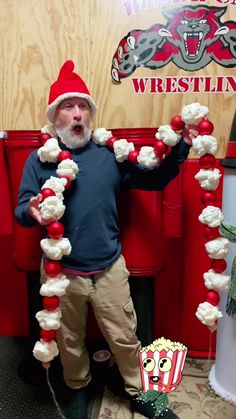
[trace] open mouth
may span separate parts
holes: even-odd
[[[74,125],[71,130],[74,134],[79,135],[83,134],[84,128],[82,125]]]
[[[197,56],[199,52],[201,44],[201,41],[203,37],[203,33],[201,32],[185,32],[183,35],[186,52],[189,57],[193,58]]]
[[[149,376],[149,381],[152,383],[157,383],[160,379],[160,377],[156,376],[151,376],[150,378]]]

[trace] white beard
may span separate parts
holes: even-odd
[[[91,137],[91,131],[92,133],[90,123],[88,127],[81,123],[75,122],[63,128],[57,123],[55,123],[55,128],[56,132],[60,139],[62,143],[66,145],[68,148],[73,149],[84,147],[89,141]],[[71,131],[75,125],[83,126],[83,134],[81,135],[73,135]]]

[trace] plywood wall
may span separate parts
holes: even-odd
[[[165,0],[153,1],[152,10],[147,10],[147,0],[143,0],[143,6],[138,13],[127,14],[122,0],[0,0],[1,21],[0,30],[0,45],[1,49],[0,72],[1,106],[0,119],[1,123],[0,130],[38,129],[46,123],[45,114],[49,86],[57,77],[59,69],[65,60],[70,59],[74,60],[77,69],[86,81],[99,108],[98,114],[94,122],[95,127],[102,126],[113,128],[126,127],[155,127],[161,124],[168,124],[171,117],[179,112],[184,104],[198,101],[210,109],[209,117],[215,124],[215,135],[219,141],[218,157],[223,157],[228,139],[236,101],[234,92],[217,93],[153,94],[135,94],[132,83],[131,77],[122,80],[121,85],[113,82],[110,73],[112,58],[120,40],[131,30],[138,28],[145,29],[156,23],[167,23],[161,11],[170,8],[175,8],[190,4],[194,6],[199,4],[219,7],[227,6],[227,10],[221,21],[236,20],[236,4],[217,0],[207,1],[170,1]],[[142,68],[136,70],[134,77],[158,77],[190,75],[171,63],[158,70]],[[195,73],[199,76],[236,76],[235,67],[227,68],[213,63]]]

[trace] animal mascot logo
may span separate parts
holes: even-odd
[[[132,30],[121,40],[112,60],[112,65],[111,74],[113,79],[118,82],[123,78],[130,76],[138,67],[144,67],[152,69],[160,68],[172,62],[181,69],[189,71],[196,71],[207,66],[212,61],[224,67],[236,67],[236,22],[232,21],[228,21],[223,24],[220,19],[226,11],[227,7],[185,6],[185,7],[162,11],[167,21],[167,25],[158,24],[158,23],[145,30]]]

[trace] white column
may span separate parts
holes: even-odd
[[[209,381],[211,386],[216,393],[224,399],[236,404],[236,314],[232,317],[227,315],[225,310],[228,292],[220,292],[220,308],[223,314],[223,318],[218,321],[217,335],[216,354],[215,364],[212,368],[209,375]],[[236,226],[236,169],[226,168],[224,170],[222,210],[225,222]],[[230,250],[227,257],[227,269],[224,274],[230,275],[233,260],[236,255],[236,243],[230,241]]]

